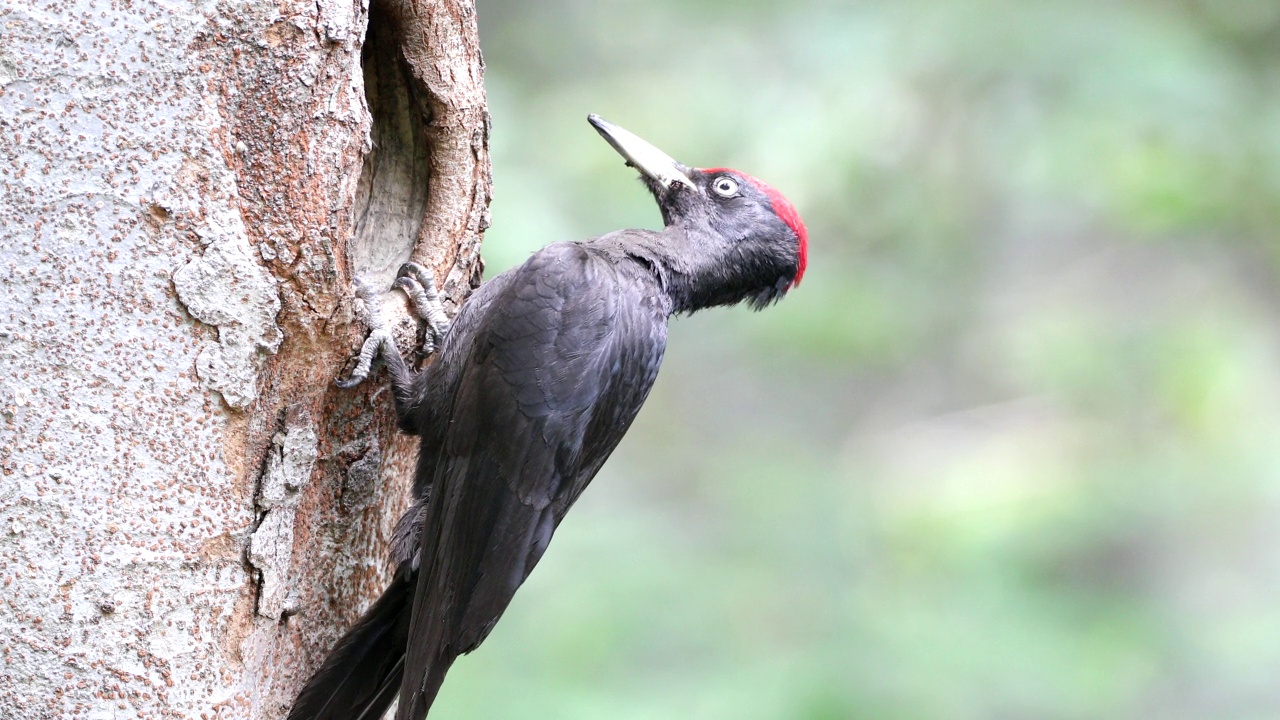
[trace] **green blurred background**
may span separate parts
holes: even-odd
[[[584,119],[596,111],[693,165],[738,167],[778,186],[800,209],[810,229],[810,265],[802,286],[769,311],[713,310],[674,322],[666,363],[653,395],[624,443],[559,530],[551,549],[483,648],[457,664],[438,703],[440,718],[698,719],[1280,718],[1280,4],[1276,0],[756,2],[482,0],[479,11],[492,115],[495,194],[485,252],[491,274],[516,264],[542,244],[660,222],[651,198]]]

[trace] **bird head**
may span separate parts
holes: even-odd
[[[795,207],[776,189],[743,172],[726,168],[696,168],[683,165],[639,137],[593,114],[587,119],[629,165],[637,169],[659,205],[665,225],[686,245],[673,253],[673,270],[683,274],[690,286],[690,309],[746,301],[758,310],[781,298],[788,290],[801,282],[807,263],[807,231]]]

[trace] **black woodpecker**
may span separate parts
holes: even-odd
[[[424,719],[453,661],[481,645],[548,546],[556,527],[627,431],[650,390],[662,362],[671,315],[745,302],[757,310],[772,304],[800,282],[806,267],[807,232],[794,206],[769,185],[736,170],[688,168],[626,130],[592,114],[588,121],[639,173],[662,211],[663,230],[624,229],[588,241],[553,244],[475,290],[450,325],[441,311],[430,272],[407,264],[397,282],[441,341],[435,361],[417,374],[408,368],[371,308],[371,333],[348,387],[364,379],[379,350],[389,370],[401,429],[421,438],[411,508],[397,526],[391,554],[396,569],[391,586],[339,642],[297,698],[290,719],[377,720],[399,694],[397,720]],[[361,293],[371,306],[375,296],[366,286]]]

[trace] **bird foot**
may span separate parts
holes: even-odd
[[[357,357],[357,364],[349,378],[335,380],[336,386],[344,389],[354,387],[367,379],[373,361],[382,349],[384,344],[393,342],[392,336],[382,317],[380,301],[375,290],[361,279],[357,277],[354,281],[358,297],[362,300],[363,308],[359,313],[369,332]]]
[[[408,262],[400,267],[394,286],[403,290],[409,298],[414,312],[428,327],[422,352],[427,355],[434,353],[438,343],[442,341],[450,326],[450,321],[445,311],[431,271],[418,263]],[[339,388],[352,388],[367,379],[373,362],[381,353],[385,358],[394,348],[394,343],[390,330],[382,316],[378,293],[359,277],[354,279],[357,295],[362,302],[361,319],[370,330],[357,357],[357,363],[349,378],[334,381]]]
[[[409,298],[415,312],[419,318],[427,323],[428,331],[424,344],[424,353],[429,355],[435,351],[438,342],[442,342],[450,327],[450,321],[444,310],[443,304],[436,286],[433,273],[428,269],[414,262],[407,262],[400,267],[394,286],[403,290]]]

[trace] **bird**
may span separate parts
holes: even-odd
[[[420,371],[409,369],[374,310],[367,313],[370,332],[350,378],[337,383],[346,388],[365,380],[378,354],[389,371],[400,430],[420,437],[411,506],[397,525],[390,544],[394,575],[386,591],[339,641],[296,698],[289,720],[377,720],[398,696],[397,720],[425,719],[454,659],[477,648],[487,637],[545,551],[558,525],[621,440],[653,387],[666,348],[669,318],[713,307],[745,304],[758,310],[775,303],[800,283],[807,266],[807,230],[794,205],[774,188],[746,173],[726,168],[696,168],[683,165],[640,137],[593,114],[588,122],[638,173],[660,209],[663,229],[624,229],[584,241],[551,244],[475,289],[451,322],[442,310],[431,270],[407,262],[396,281],[438,342],[433,361]],[[377,295],[365,284],[356,286],[367,307],[376,305]]]

